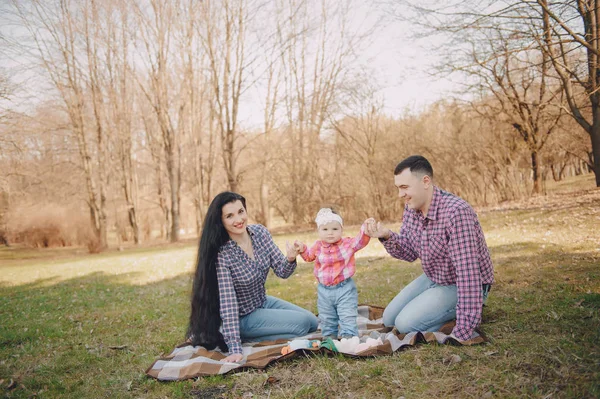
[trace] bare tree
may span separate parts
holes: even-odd
[[[393,210],[389,205],[390,199],[390,185],[385,183],[389,180],[389,174],[383,174],[382,170],[391,170],[394,157],[389,154],[395,150],[383,144],[388,142],[384,139],[392,134],[392,121],[382,113],[383,102],[377,99],[373,88],[367,87],[366,92],[356,92],[352,97],[353,106],[348,108],[354,112],[339,120],[335,120],[331,122],[339,138],[336,142],[336,147],[340,158],[352,160],[358,167],[352,168],[355,180],[359,180],[362,189],[354,188],[357,196],[363,193],[367,194],[368,199],[361,207],[369,209],[368,215],[373,215],[380,220],[390,220]],[[366,180],[366,184],[362,183]]]
[[[368,33],[362,32],[350,35],[349,26],[351,6],[350,2],[333,3],[326,0],[311,2],[290,0],[284,3],[287,16],[279,31],[286,50],[281,57],[285,69],[284,78],[285,112],[291,152],[289,158],[285,160],[289,171],[287,194],[290,200],[290,214],[294,224],[309,220],[310,211],[319,206],[319,191],[327,187],[319,182],[318,164],[316,160],[320,153],[321,137],[327,119],[337,112],[336,106],[349,76],[348,72],[353,68],[352,57],[359,43],[363,42]]]
[[[543,22],[544,36],[540,43],[543,49],[549,56],[555,69],[561,80],[568,107],[568,112],[590,136],[592,151],[590,164],[595,174],[596,186],[600,188],[600,24],[600,3],[594,0],[586,1],[577,1],[576,6],[571,6],[561,3],[551,4],[546,0],[536,0]],[[582,89],[585,94],[580,96],[578,88]]]
[[[88,204],[91,224],[98,243],[98,249],[107,248],[107,228],[105,178],[103,174],[106,169],[105,160],[106,143],[99,114],[96,114],[95,135],[90,134],[94,130],[86,115],[87,106],[91,106],[95,111],[99,111],[96,77],[87,75],[95,70],[92,44],[95,38],[89,36],[78,23],[87,15],[67,0],[61,0],[51,4],[42,1],[34,0],[26,8],[17,2],[12,3],[32,40],[38,58],[54,86],[59,93],[69,117],[72,131],[77,140],[80,158],[86,182]],[[88,90],[92,91],[93,100],[91,105],[86,102]],[[83,53],[90,55],[90,64],[80,57]],[[85,44],[84,48],[79,47],[81,37]],[[82,6],[89,6],[89,1]]]
[[[159,0],[151,0],[149,9],[136,6],[137,28],[143,49],[140,54],[144,57],[149,76],[147,83],[140,81],[140,87],[146,98],[153,108],[161,135],[165,158],[170,192],[170,242],[179,241],[180,227],[181,181],[181,125],[176,122],[177,115],[181,116],[181,110],[185,107],[186,97],[181,95],[185,90],[186,82],[180,79],[175,81],[172,67],[169,63],[174,41],[175,30],[180,27],[176,18],[180,9],[180,2],[166,2]]]
[[[171,213],[166,191],[163,177],[164,173],[164,143],[160,134],[154,123],[154,119],[149,115],[142,111],[143,128],[146,135],[147,141],[151,157],[154,174],[154,185],[156,192],[156,200],[154,203],[161,209],[161,237],[164,237],[170,241],[171,227]]]
[[[208,1],[202,3],[202,21],[199,34],[203,41],[204,48],[208,58],[213,103],[219,134],[222,154],[229,190],[238,191],[239,177],[236,163],[239,151],[236,147],[236,142],[239,135],[238,118],[241,96],[245,87],[247,70],[254,59],[248,56],[247,39],[247,26],[256,10],[257,5],[247,0],[223,0],[218,2]]]
[[[119,178],[127,213],[127,219],[133,233],[134,244],[141,243],[138,202],[138,179],[134,158],[134,131],[133,127],[135,91],[133,85],[135,71],[129,59],[131,51],[131,31],[129,17],[129,9],[124,1],[115,1],[113,7],[107,10],[105,36],[106,47],[105,58],[103,64],[106,70],[106,87],[110,129],[114,130],[115,142],[119,168]]]
[[[503,118],[515,129],[526,144],[530,154],[533,185],[533,193],[541,193],[542,176],[541,171],[541,153],[551,133],[555,130],[562,115],[560,104],[561,87],[551,82],[552,77],[549,73],[550,63],[547,54],[525,45],[519,40],[516,44],[499,29],[489,28],[485,31],[486,43],[486,52],[477,51],[474,42],[471,50],[472,64],[465,66],[456,66],[457,69],[467,74],[478,78],[477,87],[483,94],[490,93],[494,96],[495,101],[472,102],[474,108],[483,115],[490,118]]]
[[[216,165],[217,149],[216,145],[217,127],[211,80],[206,78],[202,70],[209,69],[203,43],[197,33],[201,28],[198,21],[201,15],[201,3],[191,0],[183,5],[185,12],[185,23],[181,40],[183,72],[186,88],[187,104],[184,121],[186,137],[186,142],[190,144],[188,156],[192,158],[188,168],[193,171],[188,177],[192,193],[192,201],[195,210],[196,232],[200,234],[203,220],[205,213],[212,196],[214,173]]]

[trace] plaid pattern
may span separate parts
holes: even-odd
[[[290,359],[305,353],[332,353],[327,349],[300,349],[285,355],[281,355],[281,349],[287,345],[287,340],[272,341],[255,343],[244,343],[243,348],[244,359],[239,363],[225,363],[220,361],[228,355],[218,351],[208,351],[202,347],[195,347],[185,343],[174,349],[172,353],[155,361],[146,371],[147,375],[156,379],[164,381],[184,380],[204,376],[222,374],[249,369],[262,369],[275,362],[282,360]],[[452,328],[452,324],[445,325],[439,332],[400,334],[383,326],[381,319],[383,308],[359,304],[358,311],[359,332],[361,336],[367,335],[374,339],[381,338],[383,344],[378,346],[369,348],[357,354],[344,354],[353,358],[372,357],[386,355],[422,343],[456,344],[469,346],[486,342],[486,338],[475,331],[472,338],[464,342],[459,342],[449,335]],[[318,332],[301,338],[314,339],[323,338]]]
[[[424,273],[428,278],[440,285],[456,285],[458,298],[457,309],[457,322],[453,332],[455,336],[462,340],[470,339],[471,333],[481,322],[482,302],[482,285],[494,283],[493,268],[488,248],[475,211],[466,201],[434,186],[432,201],[426,217],[413,209],[405,208],[400,233],[392,233],[388,240],[381,240],[388,253],[396,258],[411,262],[420,257]]]
[[[248,314],[264,305],[266,298],[265,284],[270,267],[278,277],[287,278],[293,273],[297,265],[296,261],[289,263],[286,257],[275,244],[268,230],[263,225],[249,225],[248,230],[251,239],[255,259],[253,260],[239,247],[235,241],[231,240],[221,247],[218,255],[217,274],[219,288],[220,314],[223,322],[222,327],[222,333],[230,353],[242,353],[241,341],[239,327],[239,317]]]
[[[331,244],[319,240],[309,249],[300,254],[304,261],[309,262],[314,262],[314,275],[320,283],[326,286],[333,286],[351,277],[355,274],[355,261],[354,254],[369,243],[370,237],[365,234],[365,225],[363,225],[355,238],[349,237],[342,238],[339,242]]]

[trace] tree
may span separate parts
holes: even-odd
[[[179,1],[173,2],[165,2],[161,0],[150,0],[150,8],[143,8],[138,4],[136,8],[137,26],[142,48],[141,54],[145,61],[149,76],[147,81],[139,81],[139,86],[148,102],[154,111],[161,136],[161,146],[164,151],[165,160],[170,192],[170,241],[175,242],[179,241],[180,227],[181,179],[181,153],[182,125],[179,119],[183,116],[180,111],[185,108],[188,97],[180,95],[185,91],[187,83],[182,79],[176,79],[173,70],[173,64],[168,63],[173,55],[175,30],[181,27],[177,18],[181,5]]]
[[[244,0],[224,0],[217,2],[207,1],[202,3],[202,19],[200,35],[208,59],[209,83],[212,88],[212,101],[220,138],[222,157],[229,189],[234,192],[238,190],[239,178],[237,164],[239,153],[237,142],[239,136],[238,117],[241,96],[246,87],[246,75],[250,66],[257,58],[249,56],[247,43],[248,37],[248,27],[259,6],[255,2]]]
[[[103,65],[106,70],[105,84],[107,93],[106,97],[109,128],[114,131],[116,152],[118,161],[117,174],[120,180],[120,185],[125,203],[128,222],[132,230],[135,245],[141,243],[138,201],[138,180],[136,167],[134,159],[134,144],[135,134],[133,124],[134,112],[135,90],[133,78],[135,71],[130,61],[131,47],[131,22],[128,17],[130,9],[124,1],[118,1],[113,7],[109,7],[105,16],[105,37],[103,41],[106,45],[105,54]]]
[[[284,69],[283,90],[287,136],[290,153],[283,162],[287,169],[286,181],[278,184],[289,199],[291,219],[295,224],[310,220],[323,198],[323,191],[329,191],[327,180],[321,181],[321,175],[325,170],[319,168],[318,159],[326,152],[322,151],[322,138],[327,120],[339,112],[340,98],[353,77],[350,73],[355,66],[352,57],[360,46],[364,45],[370,34],[370,29],[360,30],[351,34],[350,25],[352,2],[332,2],[325,0],[310,2],[289,0],[283,4],[287,17],[279,32],[285,50],[282,54]]]
[[[568,106],[567,111],[590,136],[592,151],[590,165],[595,174],[596,186],[600,188],[600,33],[600,3],[594,0],[578,1],[575,8],[561,3],[549,4],[547,0],[536,0],[543,23],[544,33],[543,37],[540,41],[540,46],[550,58],[553,66],[560,78]],[[584,95],[580,94],[579,87],[583,90]]]
[[[560,85],[552,84],[549,72],[550,62],[546,54],[523,44],[521,40],[510,39],[501,29],[488,28],[486,34],[487,40],[485,53],[480,53],[473,45],[471,53],[473,64],[458,69],[479,79],[477,84],[483,94],[490,93],[494,96],[495,101],[472,102],[473,107],[484,116],[492,118],[504,117],[525,142],[530,154],[533,185],[533,193],[540,194],[542,179],[541,166],[541,153],[550,135],[557,127],[562,114],[560,106]]]
[[[67,0],[61,0],[50,4],[37,0],[33,0],[27,8],[17,2],[12,3],[23,25],[28,31],[38,58],[63,102],[71,124],[71,129],[77,140],[81,164],[85,178],[90,220],[97,242],[94,246],[99,250],[107,248],[107,226],[105,180],[106,137],[102,125],[100,111],[96,64],[97,58],[93,48],[96,44],[89,31],[84,31],[80,21],[88,22],[89,15],[84,12],[92,5],[89,0],[77,7]],[[92,108],[95,116],[95,124],[88,119],[87,112]],[[92,105],[87,101],[90,90],[92,94]],[[83,40],[84,46],[79,48]],[[81,55],[88,55],[87,59]]]

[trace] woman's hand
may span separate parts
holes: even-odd
[[[237,363],[241,361],[243,359],[243,355],[239,353],[234,353],[221,360],[223,362],[233,363]]]
[[[299,252],[295,246],[286,241],[287,256],[287,260],[290,262],[294,262]]]

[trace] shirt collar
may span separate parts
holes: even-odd
[[[233,239],[230,238],[226,243],[221,246],[220,250],[230,248],[237,244],[236,243]],[[251,237],[255,236],[255,232],[247,226],[246,229],[249,234]]]
[[[437,217],[439,205],[440,205],[442,195],[441,191],[438,187],[434,185],[433,188],[433,193],[431,202],[428,211],[426,218],[427,219],[433,220],[435,221]]]
[[[334,243],[328,243],[324,241],[321,241],[321,246],[327,248],[332,246],[336,246],[340,244],[342,241],[342,239],[340,239],[340,240]]]

